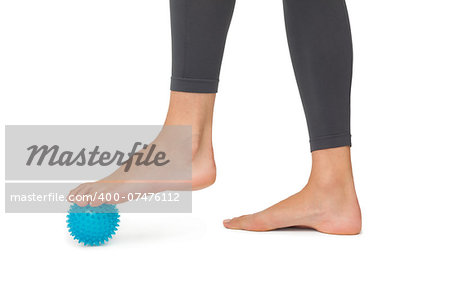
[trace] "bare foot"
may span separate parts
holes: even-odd
[[[349,146],[340,148],[321,150],[313,152],[313,166],[309,182],[301,191],[261,212],[236,218],[225,220],[223,225],[227,228],[254,231],[266,231],[288,227],[308,227],[324,233],[352,235],[361,233],[361,214],[352,176]]]
[[[98,206],[104,203],[106,198],[97,196],[101,194],[117,195],[121,196],[115,204],[127,201],[130,194],[156,193],[168,190],[197,190],[210,186],[215,182],[216,170],[212,145],[212,118],[215,94],[201,94],[172,92],[169,110],[165,124],[158,138],[148,145],[154,144],[162,148],[165,152],[172,151],[172,158],[174,155],[180,157],[177,161],[180,171],[192,169],[192,177],[190,181],[164,180],[149,180],[149,178],[176,178],[173,169],[164,170],[142,165],[138,166],[134,163],[125,171],[126,165],[122,166],[112,174],[96,182],[83,183],[68,194],[68,200],[82,206]],[[192,148],[192,157],[185,156],[177,149],[171,149],[171,134],[164,130],[172,125],[192,125],[192,141],[186,141]],[[150,148],[138,151],[145,157]],[[167,172],[167,174],[160,173]]]

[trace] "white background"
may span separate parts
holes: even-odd
[[[0,217],[1,272],[0,295],[3,299],[76,299],[97,297],[115,299],[244,299],[449,299],[450,235],[449,157],[450,101],[449,81],[450,59],[450,3],[446,0],[348,0],[355,51],[352,108],[353,159],[357,190],[363,213],[363,232],[358,236],[331,236],[312,231],[288,230],[264,233],[230,231],[222,228],[222,219],[262,209],[300,190],[309,175],[310,157],[306,125],[287,48],[281,1],[257,0],[238,0],[228,38],[215,114],[214,141],[218,171],[217,184],[194,194],[193,214],[134,214],[122,215],[120,231],[106,247],[88,248],[78,246],[68,237],[63,214],[5,214],[3,208]],[[1,119],[4,124],[163,124],[168,103],[171,62],[169,10],[168,1],[64,0],[12,0],[0,2],[0,75]]]

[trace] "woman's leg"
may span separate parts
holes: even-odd
[[[172,36],[172,49],[173,55],[170,103],[166,119],[165,125],[192,125],[192,189],[197,190],[208,186],[214,183],[216,174],[212,145],[212,120],[214,103],[218,85],[220,69],[227,33],[230,24],[235,2],[234,0],[170,0]],[[157,186],[148,184],[132,185],[127,178],[142,179],[148,178],[146,172],[156,172],[150,168],[132,166],[127,173],[122,167],[109,176],[97,182],[83,184],[71,191],[70,196],[93,194],[99,191],[106,193],[117,193],[125,195],[136,192],[155,192],[166,189],[177,190],[179,186],[173,186],[171,182],[161,184]],[[94,206],[101,205],[100,201],[91,202],[87,200],[77,204],[84,206],[90,203]],[[168,142],[161,138],[153,142],[159,145]],[[109,182],[119,182],[123,184],[113,184]]]
[[[302,226],[311,227],[323,232],[339,234],[355,234],[360,232],[361,224],[361,215],[353,181],[350,153],[351,140],[350,135],[350,93],[352,70],[352,44],[347,11],[344,0],[284,0],[285,17],[288,40],[295,73],[300,92],[308,126],[312,156],[312,169],[309,181],[302,191],[259,213],[223,221],[226,228],[262,231],[291,226]]]
[[[293,65],[307,121],[310,138],[311,151],[351,145],[350,138],[350,95],[352,72],[352,43],[347,12],[344,0],[284,0],[285,20],[289,46]]]
[[[171,100],[166,122],[167,125],[192,125],[193,143],[193,189],[199,189],[209,186],[214,182],[216,173],[212,145],[212,122],[214,102],[218,87],[221,64],[227,35],[235,5],[235,0],[170,0],[172,39],[172,59]]]
[[[172,33],[172,71],[171,90],[174,91],[196,93],[216,93],[218,88],[219,76],[226,38],[235,5],[235,0],[170,0]]]

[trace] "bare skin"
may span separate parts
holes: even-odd
[[[361,230],[361,214],[353,179],[350,154],[350,147],[341,147],[332,149],[319,150],[312,153],[312,169],[309,181],[301,191],[261,212],[236,218],[224,220],[223,224],[227,228],[254,231],[266,231],[289,227],[304,227],[311,228],[324,233],[350,235],[359,234]]]
[[[144,179],[149,177],[147,172],[156,172],[145,166],[136,166],[134,163],[128,172],[124,172],[125,166],[122,166],[110,175],[96,182],[90,182],[82,184],[70,192],[67,198],[70,202],[75,202],[80,206],[98,206],[104,203],[98,197],[94,200],[93,195],[103,193],[118,194],[126,198],[129,193],[154,193],[166,190],[196,190],[208,187],[215,182],[216,174],[216,168],[214,160],[212,144],[212,121],[215,98],[215,94],[206,94],[171,92],[170,103],[166,120],[164,125],[188,125],[192,126],[192,160],[185,162],[192,165],[192,181],[188,182],[180,182],[140,180],[135,180],[140,178]],[[163,130],[156,140],[148,144],[164,145],[170,144],[170,138],[166,138]],[[145,154],[149,149],[139,151]],[[73,201],[77,196],[79,201]],[[122,200],[117,203],[126,201]]]
[[[255,231],[266,231],[288,227],[308,227],[324,233],[335,234],[358,234],[361,229],[361,214],[354,185],[349,146],[330,149],[320,150],[312,152],[312,168],[309,181],[301,191],[261,212],[223,221],[225,228]],[[69,195],[92,195],[96,193],[117,193],[124,195],[131,193],[153,193],[166,190],[199,189],[205,188],[214,183],[216,176],[216,171],[212,143],[212,125],[215,94],[204,94],[172,92],[165,125],[192,125],[192,159],[186,162],[192,165],[192,181],[187,183],[165,182],[135,182],[135,178],[145,178],[150,169],[133,165],[129,171],[124,173],[123,166],[109,176],[96,182],[83,184],[71,191]],[[87,199],[76,203],[81,206],[97,206],[103,204],[98,199],[94,201]],[[159,144],[165,144],[164,133],[152,143]]]

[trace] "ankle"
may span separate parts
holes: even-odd
[[[168,125],[189,125],[193,127],[193,131],[198,131],[203,129],[207,125],[212,123],[212,119],[215,99],[215,94],[183,93],[185,92],[171,92],[169,107],[165,124]]]
[[[182,92],[173,92],[172,90],[170,98],[170,104],[165,123],[165,125],[184,125],[191,126],[192,130],[192,156],[194,157],[200,149],[211,147],[212,122],[215,94],[188,93]]]
[[[308,183],[310,185],[315,186],[323,190],[335,190],[339,188],[346,188],[350,187],[353,188],[353,177],[351,172],[334,171],[326,170],[322,171],[314,170],[311,173]]]
[[[312,153],[312,168],[309,183],[312,183],[326,189],[331,187],[331,189],[340,187],[353,186],[353,178],[350,151],[349,147],[341,147],[339,148],[335,148],[316,151]]]

